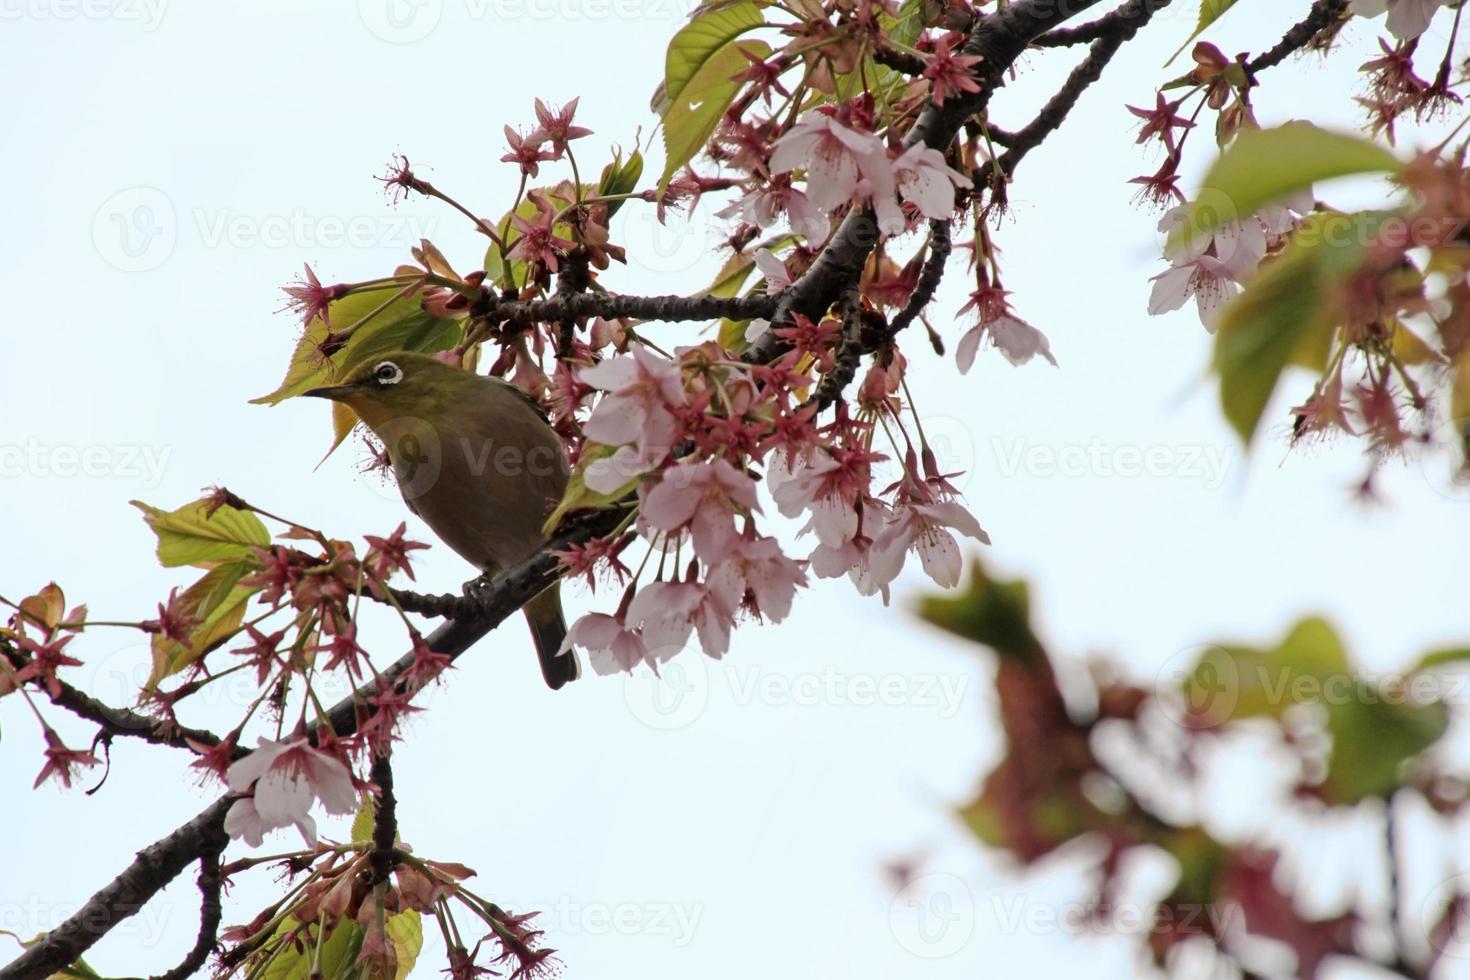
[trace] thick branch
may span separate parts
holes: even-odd
[[[539,322],[561,322],[578,317],[599,316],[609,319],[628,318],[669,322],[709,320],[720,317],[735,319],[768,318],[774,310],[775,300],[762,294],[743,297],[689,296],[640,296],[605,293],[560,293],[543,300],[501,302],[487,289],[482,303],[475,308],[475,314],[504,322],[523,324]]]
[[[385,753],[374,758],[372,769],[372,778],[378,792],[374,804],[373,847],[371,858],[372,877],[368,886],[375,886],[387,880],[394,865],[394,854],[398,833],[392,768],[389,755]]]
[[[231,800],[225,798],[215,802],[190,821],[159,841],[139,852],[130,866],[90,898],[75,914],[0,970],[0,980],[40,980],[73,963],[102,936],[123,920],[135,914],[160,890],[204,854],[222,849],[227,842],[222,823]]]
[[[201,856],[198,883],[201,894],[200,927],[194,947],[176,967],[152,980],[186,980],[202,968],[218,942],[218,931],[223,915],[221,893],[223,884],[220,862],[223,844],[219,849],[208,850]]]

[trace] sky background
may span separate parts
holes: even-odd
[[[326,405],[296,401],[269,410],[246,402],[276,387],[298,331],[278,292],[309,260],[325,282],[384,275],[427,236],[464,272],[478,264],[483,241],[450,210],[419,199],[390,208],[375,177],[398,151],[439,187],[487,215],[502,214],[516,188],[500,126],[533,126],[532,100],[582,99],[577,121],[597,134],[575,145],[585,174],[653,130],[647,103],[689,0],[393,0],[300,4],[268,0],[0,0],[5,182],[0,259],[9,287],[0,396],[0,504],[7,553],[0,593],[18,599],[54,579],[101,618],[140,619],[184,576],[155,566],[152,537],[128,499],[174,508],[214,483],[343,538],[388,531],[407,515],[394,489],[358,472],[364,450],[354,442],[316,469],[331,436]],[[682,655],[660,689],[647,677],[588,679],[556,694],[543,688],[519,622],[489,636],[430,695],[395,756],[402,834],[421,854],[474,866],[479,891],[515,911],[533,908],[575,976],[728,979],[774,969],[789,975],[952,978],[1084,969],[1096,977],[1132,976],[1131,943],[1065,921],[1084,890],[1071,852],[1022,875],[974,845],[952,816],[999,752],[988,656],[920,625],[910,608],[928,586],[912,562],[888,609],[839,582],[816,582],[783,625],[741,629],[724,663]],[[1193,312],[1148,318],[1149,277],[1162,269],[1155,216],[1134,205],[1128,180],[1158,162],[1135,144],[1126,103],[1150,105],[1167,57],[1189,36],[1196,5],[1182,1],[1156,18],[1050,142],[1026,159],[1011,193],[1014,213],[995,231],[1018,312],[1047,332],[1060,366],[1013,367],[989,351],[966,378],[915,342],[909,351],[922,413],[994,543],[984,556],[998,574],[1030,579],[1039,631],[1068,662],[1109,651],[1140,681],[1165,678],[1210,640],[1273,642],[1304,613],[1328,615],[1369,673],[1402,669],[1427,648],[1465,641],[1466,507],[1443,456],[1386,473],[1386,507],[1365,510],[1349,493],[1364,464],[1354,445],[1285,452],[1286,409],[1309,390],[1305,378],[1290,378],[1250,459],[1224,424],[1206,371],[1210,341]],[[94,796],[29,785],[41,763],[38,726],[15,697],[0,701],[0,778],[11,844],[0,867],[0,928],[28,935],[59,922],[143,847],[216,798],[183,775],[185,755],[119,742],[107,785]],[[618,292],[688,292],[706,285],[719,261],[707,204],[688,226],[659,228],[648,206],[627,206],[613,228],[631,261],[602,280]],[[1263,123],[1305,117],[1351,129],[1356,72],[1382,25],[1357,21],[1325,71],[1312,59],[1270,71],[1256,97]],[[161,973],[188,949],[198,922],[192,872],[93,950],[90,961],[105,974]],[[147,648],[130,634],[94,629],[71,646],[87,662],[70,679],[111,702],[126,702],[147,673]],[[1372,864],[1371,820],[1330,828],[1274,828],[1312,843],[1311,877],[1328,910],[1335,882]],[[1059,82],[1081,52],[1033,54],[993,106],[996,123],[1015,129]],[[1307,3],[1246,0],[1209,35],[1229,52],[1271,45]],[[1259,830],[1267,787],[1249,774],[1221,791],[1213,819],[1227,836]],[[1410,907],[1442,887],[1428,818],[1415,820]],[[439,546],[415,563],[423,587],[452,591],[472,570]],[[957,263],[930,312],[954,345],[966,285]],[[1386,188],[1371,182],[1318,190],[1339,207],[1383,201]],[[229,919],[246,920],[272,889],[258,876],[237,887]],[[925,875],[896,895],[884,865],[920,855]],[[227,724],[245,691],[198,706],[191,720]],[[369,631],[385,661],[398,653],[402,633],[384,618]],[[1167,868],[1138,867],[1137,895],[1167,885]],[[1150,476],[1119,473],[1135,451],[1161,461]],[[89,734],[54,710],[48,717],[76,744]],[[658,330],[668,344],[694,340],[692,325]],[[590,596],[570,587],[569,613],[589,608]],[[439,969],[432,942],[419,972]]]

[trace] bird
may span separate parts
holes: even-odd
[[[327,399],[350,408],[385,447],[404,502],[448,547],[490,576],[532,556],[547,543],[542,527],[563,495],[570,475],[566,450],[533,397],[506,381],[457,367],[424,353],[398,351],[367,360],[341,383],[307,390],[303,395]],[[523,606],[546,684],[555,691],[580,675],[576,654],[563,650],[567,631],[557,583],[530,600]]]

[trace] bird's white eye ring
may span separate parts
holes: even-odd
[[[373,377],[378,383],[387,385],[396,384],[403,379],[403,371],[398,365],[390,361],[383,361],[374,368]]]

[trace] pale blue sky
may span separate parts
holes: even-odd
[[[182,578],[153,564],[150,535],[127,499],[174,507],[215,483],[343,537],[387,531],[406,515],[395,491],[356,473],[362,450],[352,444],[314,471],[330,435],[322,404],[246,405],[277,383],[297,332],[276,291],[309,260],[326,282],[382,275],[427,235],[464,271],[478,262],[482,242],[457,215],[419,200],[389,208],[374,177],[400,151],[441,188],[491,215],[506,207],[516,174],[501,162],[501,124],[530,126],[532,100],[582,97],[578,120],[597,134],[577,145],[587,171],[654,124],[646,105],[688,0],[366,0],[353,4],[173,0],[0,0],[5,172],[6,380],[0,388],[0,506],[8,538],[0,594],[24,595],[53,578],[104,618],[140,617]],[[1128,943],[1055,924],[1082,891],[1065,859],[1020,880],[974,846],[949,816],[997,752],[987,658],[917,625],[906,609],[926,585],[914,564],[888,610],[837,582],[819,582],[784,625],[742,630],[723,664],[682,656],[682,700],[644,680],[590,679],[554,695],[542,687],[518,622],[481,643],[430,701],[397,755],[402,835],[422,853],[476,867],[480,890],[510,909],[543,908],[548,936],[577,976],[732,979],[774,969],[786,975],[953,978],[1084,968],[1094,976],[1131,976]],[[1159,249],[1154,216],[1135,207],[1127,180],[1156,162],[1135,145],[1124,103],[1149,104],[1166,58],[1189,35],[1195,5],[1179,2],[1146,31],[1056,138],[1028,158],[1013,189],[1014,215],[996,231],[1018,312],[1046,331],[1061,366],[1012,367],[990,352],[966,378],[915,343],[910,352],[929,429],[949,441],[972,508],[996,542],[985,556],[1000,573],[1031,578],[1041,630],[1069,658],[1108,649],[1146,680],[1211,639],[1273,640],[1307,611],[1331,616],[1368,669],[1392,671],[1429,646],[1465,640],[1466,497],[1446,490],[1448,461],[1392,469],[1387,508],[1365,513],[1347,493],[1362,464],[1352,445],[1286,454],[1284,409],[1308,390],[1298,377],[1276,403],[1258,452],[1247,461],[1221,418],[1205,371],[1210,342],[1191,311],[1152,320],[1144,312]],[[18,839],[0,869],[0,927],[28,934],[57,922],[148,843],[214,798],[181,775],[182,755],[119,742],[109,783],[97,796],[26,790],[40,764],[39,734],[21,703],[0,700],[0,786]],[[620,291],[681,292],[702,287],[718,263],[706,204],[689,230],[658,228],[648,207],[625,207],[613,231],[631,259],[604,279]],[[1353,126],[1354,69],[1374,43],[1374,27],[1358,22],[1329,70],[1290,65],[1267,74],[1257,102],[1264,122],[1303,116]],[[197,897],[184,879],[91,957],[104,973],[160,972],[192,942]],[[146,649],[129,635],[95,631],[76,642],[79,683],[117,701],[146,675]],[[1036,54],[994,104],[996,122],[1013,128],[1058,83],[1077,53]],[[1306,3],[1248,0],[1211,35],[1229,52],[1272,43]],[[424,587],[452,590],[471,570],[439,547],[416,565]],[[881,866],[919,852],[930,858],[917,895],[893,896]],[[953,342],[964,285],[958,264],[931,312]],[[1236,790],[1219,818],[1249,829],[1260,808]],[[1340,204],[1374,201],[1384,190],[1372,184],[1323,193]],[[269,892],[257,878],[236,889],[235,920]],[[1343,830],[1322,859],[1341,862],[1360,839]],[[385,618],[372,633],[387,658],[401,636]],[[1158,461],[1152,476],[1119,474],[1136,452]],[[228,692],[198,720],[228,721]],[[691,327],[667,327],[670,344],[695,336]]]

